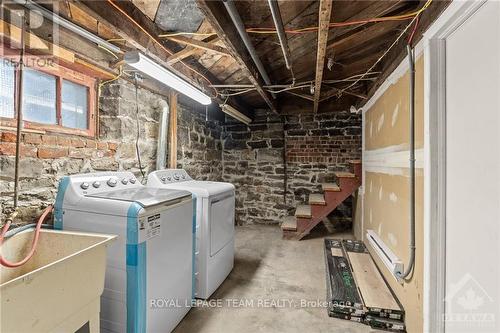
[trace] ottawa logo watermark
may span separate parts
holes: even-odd
[[[447,328],[453,331],[465,331],[469,332],[472,330],[478,332],[482,330],[489,331],[495,331],[498,327],[495,314],[496,303],[492,296],[487,291],[471,274],[467,273],[456,283],[451,285],[447,291],[445,299],[445,304],[446,312],[443,319]]]

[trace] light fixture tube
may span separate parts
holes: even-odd
[[[203,105],[207,105],[211,104],[211,98],[193,86],[166,69],[158,64],[153,60],[149,58],[137,51],[130,51],[125,53],[124,58],[125,62],[139,71],[187,96]]]
[[[241,122],[247,125],[249,125],[252,121],[251,119],[231,106],[227,104],[220,105],[220,106],[223,112]]]
[[[14,0],[14,2],[27,8],[32,11],[37,12],[45,18],[50,20],[54,23],[67,29],[81,36],[86,39],[99,45],[115,53],[123,53],[123,51],[118,47],[97,36],[75,24],[71,22],[30,0]]]

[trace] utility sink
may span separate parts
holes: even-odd
[[[103,292],[106,262],[106,247],[118,236],[64,231],[41,230],[37,248],[32,258],[23,266],[16,268],[7,268],[0,265],[0,331],[5,333],[14,332],[99,332],[100,297]],[[6,239],[0,250],[3,256],[10,261],[19,261],[30,251],[34,230],[26,230]]]

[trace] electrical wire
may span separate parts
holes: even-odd
[[[161,34],[157,36],[159,37],[162,38],[174,37],[175,36],[184,35],[203,36],[208,37],[213,36],[218,34],[214,33],[207,33],[189,32],[176,32],[174,33]]]
[[[333,22],[329,24],[329,28],[342,27],[361,24],[394,21],[409,20],[421,14],[425,10],[426,10],[433,0],[427,0],[425,4],[419,10],[405,14],[392,16],[371,18],[353,21],[343,22]],[[297,29],[285,29],[286,33],[292,34],[313,33],[318,31],[319,27],[314,25],[313,27],[309,27]],[[250,33],[257,34],[277,34],[276,28],[264,28],[256,27],[254,28],[247,28],[246,31]]]
[[[408,39],[408,45],[412,46],[413,39],[417,29],[419,22],[419,16],[417,16],[416,19],[413,29]]]
[[[113,56],[114,58],[118,60],[119,58],[116,54],[107,48],[103,46],[98,44],[98,47],[102,49]]]
[[[143,32],[155,43],[169,55],[173,55],[173,52],[167,48],[154,37],[140,24],[136,21],[127,13],[122,9],[112,0],[106,0],[111,5],[129,20]],[[180,60],[178,61],[189,70],[197,75],[207,82],[209,86],[211,86],[211,82],[205,75],[188,65],[184,61]],[[215,95],[211,97],[216,98],[218,94],[217,89],[212,87],[214,91]]]
[[[136,155],[138,162],[139,167],[142,177],[142,181],[143,181],[145,177],[145,173],[143,169],[140,153],[139,145],[140,131],[139,111],[138,96],[138,90],[137,73],[134,78],[135,84],[135,92],[136,112],[136,120],[137,132],[135,145],[136,149]]]
[[[340,96],[341,95],[346,91],[355,86],[359,81],[365,77],[367,73],[372,71],[378,64],[389,52],[400,40],[410,27],[418,18],[418,16],[415,16],[412,20],[403,30],[394,41],[386,50],[375,62],[371,67],[354,82],[345,88],[344,88],[340,90],[338,95]]]
[[[119,69],[119,74],[116,76],[106,81],[101,82],[98,86],[99,92],[100,93],[100,89],[101,89],[104,85],[117,80],[122,76],[123,72],[123,66],[120,66]],[[98,97],[100,97],[100,94],[99,94],[98,93]]]

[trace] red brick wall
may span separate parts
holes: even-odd
[[[23,133],[21,139],[21,157],[30,157],[44,159],[51,159],[67,157],[72,158],[91,158],[114,157],[118,144],[106,141],[99,141],[92,139],[88,139],[70,136],[64,136],[45,134]],[[16,148],[16,136],[15,132],[4,131],[0,133],[0,155],[11,156],[15,156]]]
[[[348,161],[361,158],[361,115],[352,114],[348,112],[332,112],[334,113],[307,114],[286,116],[286,126],[287,194],[292,200],[292,206],[306,202],[310,193],[321,193],[321,183],[334,181],[333,171],[348,171],[350,167]]]

